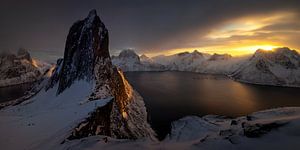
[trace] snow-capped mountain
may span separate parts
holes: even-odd
[[[149,57],[144,54],[143,53],[140,57],[140,59],[142,62],[146,62],[153,63],[154,62],[152,58]]]
[[[147,56],[143,55],[145,56],[141,59],[133,50],[124,50],[118,55],[120,56],[116,56],[112,57],[112,63],[122,69],[122,71],[160,71],[165,70],[165,67],[162,65],[148,60],[145,60],[146,57],[148,58]]]
[[[134,59],[124,54],[123,57],[118,56],[113,58],[113,64],[119,67],[124,71],[184,71],[204,73],[217,74],[225,74],[225,75],[233,73],[246,58],[242,57],[235,58],[227,54],[217,54],[211,55],[204,53],[199,52],[196,50],[190,53],[189,52],[185,52],[167,56],[161,55],[150,58],[145,55],[141,55],[138,59],[138,55],[135,52],[131,50],[131,54],[135,56]],[[124,52],[123,50],[120,54]]]
[[[3,108],[0,112],[0,144],[2,149],[57,149],[49,146],[50,143],[61,148],[73,140],[98,135],[108,136],[113,138],[132,139],[148,138],[153,140],[155,134],[147,122],[147,114],[142,97],[132,88],[125,78],[122,72],[112,65],[108,47],[108,31],[105,26],[97,15],[95,10],[92,10],[84,20],[77,21],[71,28],[67,38],[64,58],[57,61],[56,67],[53,71],[50,79],[44,82],[46,84],[41,91],[34,94],[29,98],[25,96],[24,101],[17,105]]]
[[[19,49],[16,55],[15,54],[5,53],[0,54],[0,87],[2,87],[20,84],[24,83],[33,82],[39,80],[50,67],[50,65],[46,63],[34,59],[30,56],[29,52],[24,49]]]
[[[187,52],[180,53],[173,55],[162,57],[154,57],[153,59],[158,62],[166,66],[168,70],[183,71],[192,71],[196,69],[198,65],[202,63],[205,59],[204,55],[196,50],[195,51],[191,53]]]
[[[300,56],[295,50],[291,50],[288,48],[278,48],[271,51],[257,50],[253,56],[244,64],[231,75],[231,77],[238,81],[250,83],[260,84],[267,85],[290,86],[300,87]]]

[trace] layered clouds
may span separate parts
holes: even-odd
[[[88,11],[93,8],[97,9],[103,21],[105,21],[110,33],[111,53],[115,54],[122,49],[127,48],[132,48],[137,49],[139,53],[144,53],[152,55],[159,54],[171,54],[179,51],[199,49],[200,51],[239,54],[244,54],[252,52],[257,47],[269,48],[279,46],[288,46],[296,49],[300,49],[300,42],[298,42],[300,29],[300,1],[284,0],[251,0],[247,1],[233,0],[214,0],[208,1],[190,0],[184,1],[180,0],[148,1],[133,0],[129,1],[114,0],[108,1],[90,0],[86,1],[74,0],[60,0],[44,1],[30,0],[26,1],[4,0],[0,7],[0,15],[1,19],[0,28],[0,50],[11,50],[23,47],[31,49],[37,54],[42,52],[61,55],[64,48],[64,44],[67,32],[70,25],[75,20],[81,16],[85,16]]]

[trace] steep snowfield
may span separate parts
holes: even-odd
[[[186,149],[203,149],[214,150],[223,149],[236,150],[241,149],[250,150],[254,149],[263,150],[267,149],[278,150],[286,149],[293,150],[298,150],[300,145],[299,141],[300,139],[300,107],[291,107],[289,108],[281,108],[268,110],[254,113],[250,115],[232,119],[220,116],[216,116],[210,115],[202,117],[190,116],[181,119],[177,121],[173,122],[171,132],[165,140],[157,142],[146,139],[132,140],[120,139],[116,139],[104,136],[97,136],[89,137],[78,140],[69,141],[63,145],[59,145],[48,143],[49,149],[53,149],[62,150],[66,149],[79,150],[115,149]]]

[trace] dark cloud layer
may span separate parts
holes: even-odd
[[[212,0],[208,1],[192,0],[160,0],[154,1],[132,0],[128,1],[122,0],[111,0],[107,1],[97,0],[48,0],[50,1],[32,0],[21,1],[13,0],[1,0],[0,13],[0,50],[14,50],[20,47],[28,48],[37,51],[53,52],[60,56],[64,49],[64,44],[69,28],[73,22],[86,16],[89,10],[95,8],[109,30],[110,34],[110,46],[112,53],[124,48],[134,48],[140,50],[140,52],[159,51],[167,49],[202,46],[208,43],[199,41],[199,37],[207,35],[212,29],[222,26],[225,23],[233,19],[241,17],[257,15],[266,15],[278,12],[283,12],[287,11],[299,14],[300,10],[300,1],[298,0],[230,0]],[[278,25],[268,26],[265,30],[273,30],[287,28],[299,28],[299,24],[293,24],[283,23]],[[298,14],[296,19],[300,19]]]

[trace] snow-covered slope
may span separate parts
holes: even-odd
[[[0,87],[2,87],[20,84],[24,83],[33,82],[39,80],[44,74],[51,66],[48,64],[35,59],[31,58],[30,54],[24,49],[19,49],[17,53],[17,55],[13,54],[5,53],[0,54]]]
[[[300,87],[300,56],[295,50],[291,50],[288,48],[278,48],[271,51],[257,50],[253,56],[244,64],[231,75],[231,77],[238,81],[251,83],[268,85],[289,86]]]
[[[172,123],[172,127],[171,132],[165,140],[159,142],[142,139],[136,140],[120,139],[116,139],[104,136],[94,136],[68,142],[61,146],[48,142],[43,146],[47,149],[65,150],[63,149],[82,150],[113,149],[171,149],[200,149],[217,150],[221,149],[232,150],[254,150],[264,150],[268,149],[277,150],[287,149],[292,150],[298,150],[300,145],[299,141],[300,139],[300,107],[290,107],[288,108],[281,108],[262,111],[254,113],[250,115],[232,119],[221,116],[208,115],[201,118],[196,116],[188,116]]]
[[[125,78],[122,72],[112,65],[108,49],[108,31],[97,15],[95,9],[89,13],[88,17],[83,20],[76,22],[71,28],[67,38],[64,59],[59,60],[51,75],[50,79],[44,81],[39,85],[43,88],[29,97],[25,96],[23,103],[20,99],[19,104],[13,106],[9,106],[0,110],[0,144],[2,149],[49,149],[49,142],[57,147],[63,148],[71,142],[86,137],[98,135],[103,135],[118,139],[134,139],[147,138],[155,140],[153,131],[147,121],[147,114],[143,100],[136,91],[135,92]]]

